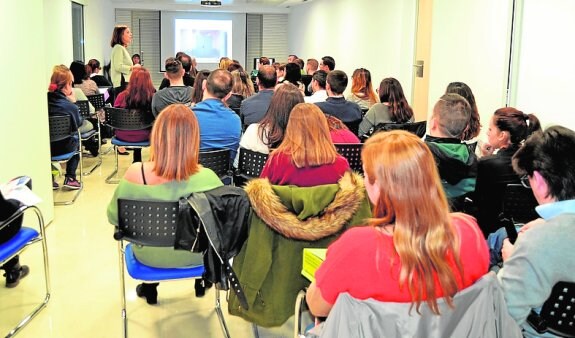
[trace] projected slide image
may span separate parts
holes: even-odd
[[[182,51],[196,58],[197,62],[202,63],[218,63],[220,58],[226,56],[231,58],[232,42],[232,24],[231,20],[207,20],[185,19],[175,19],[175,52]]]

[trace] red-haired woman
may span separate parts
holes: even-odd
[[[438,299],[444,298],[451,306],[455,293],[471,285],[488,271],[489,255],[487,245],[474,219],[464,214],[451,214],[432,154],[426,145],[415,135],[402,130],[376,134],[365,142],[362,153],[366,190],[373,205],[373,218],[368,221],[370,226],[351,228],[328,248],[326,259],[315,274],[316,282],[311,284],[306,297],[311,312],[317,316],[327,316],[340,293],[347,292],[353,297],[359,299],[371,298],[385,302],[402,302],[414,304],[418,312],[422,303],[426,302],[433,313],[438,314]]]
[[[352,77],[352,81],[351,94],[346,97],[347,100],[357,103],[364,112],[365,112],[375,104],[379,102],[378,98],[373,88],[371,76],[369,70],[363,68],[359,68],[354,71]]]
[[[121,92],[115,99],[114,106],[118,108],[136,109],[151,119],[153,118],[151,111],[151,102],[155,91],[150,74],[146,68],[140,67],[133,70],[130,81],[125,91]],[[148,141],[151,128],[140,130],[135,130],[131,131],[119,130],[115,131],[115,136],[120,140],[127,142],[137,142]],[[133,162],[141,162],[141,149],[135,147],[133,157]],[[123,151],[119,154],[125,154]]]
[[[172,104],[163,110],[153,126],[150,139],[150,161],[142,163],[133,163],[128,169],[124,177],[120,182],[108,206],[107,215],[110,223],[118,226],[118,219],[117,200],[121,198],[128,199],[159,201],[176,201],[181,197],[196,192],[207,191],[223,185],[219,178],[212,170],[203,167],[198,163],[199,153],[199,127],[195,115],[189,108],[182,104]],[[149,266],[168,268],[199,265],[203,264],[201,254],[192,253],[187,251],[163,247],[150,247],[134,246],[134,254],[139,261]],[[150,284],[145,283],[138,286],[137,292],[140,297],[146,297],[148,304],[155,304],[157,300],[157,283]]]
[[[346,171],[350,170],[348,162],[345,158],[338,154],[332,141],[328,124],[325,115],[316,105],[307,103],[299,103],[292,109],[282,142],[270,155],[262,171],[260,177],[269,179],[272,184],[283,185],[295,185],[301,187],[307,187],[319,185],[337,183]]]

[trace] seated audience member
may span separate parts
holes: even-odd
[[[326,81],[326,89],[328,96],[325,102],[320,102],[316,103],[321,110],[326,114],[335,116],[347,125],[361,121],[362,117],[362,112],[360,107],[355,103],[346,100],[343,95],[348,83],[348,77],[343,71],[335,70],[328,73]]]
[[[319,69],[327,72],[328,73],[334,70],[335,68],[335,61],[333,57],[329,56],[324,56],[321,60],[319,65]]]
[[[252,81],[255,81],[257,75],[260,68],[261,67],[265,65],[270,65],[270,61],[268,57],[262,56],[261,56],[257,65],[257,68],[252,71],[250,75]]]
[[[496,154],[485,156],[479,159],[478,164],[476,185],[473,200],[477,208],[477,219],[481,229],[486,237],[499,228],[498,217],[502,209],[503,197],[506,185],[510,183],[519,183],[519,176],[513,171],[511,158],[530,134],[541,129],[539,121],[533,113],[528,115],[512,107],[506,107],[496,110],[490,120],[487,135],[489,148],[498,150]]]
[[[192,107],[199,102],[201,102],[203,98],[203,84],[206,80],[210,73],[210,71],[208,70],[202,70],[198,72],[196,76],[195,83],[196,84],[193,88],[191,100],[191,105]]]
[[[379,101],[372,85],[371,75],[368,69],[361,68],[355,70],[352,76],[352,81],[351,94],[346,97],[347,100],[353,102],[357,103],[364,112],[368,112],[366,111]]]
[[[85,95],[92,95],[99,94],[98,86],[94,80],[90,79],[86,71],[86,65],[81,61],[73,61],[70,66],[70,70],[74,77],[74,88],[80,88]]]
[[[336,143],[340,144],[345,143],[356,144],[361,143],[358,137],[352,132],[348,128],[343,122],[335,117],[330,115],[326,115],[332,141],[335,145]],[[316,105],[313,109],[319,109]]]
[[[239,116],[224,104],[225,100],[230,96],[233,83],[232,76],[227,70],[218,69],[211,72],[204,84],[203,100],[194,106],[193,110],[198,120],[200,131],[200,150],[229,149],[232,161],[234,159],[239,146],[239,142],[241,134],[241,124]]]
[[[347,160],[342,156],[338,154],[331,139],[327,119],[321,111],[311,104],[299,103],[291,111],[282,143],[270,155],[261,173],[260,177],[269,179],[271,184],[282,185],[295,185],[299,187],[307,187],[319,185],[336,183],[350,167]]]
[[[141,67],[136,69],[132,72],[131,79],[126,89],[118,95],[115,101],[114,106],[118,108],[136,109],[151,121],[154,119],[151,112],[151,104],[155,91],[150,74],[146,68]],[[149,140],[151,128],[140,130],[119,130],[115,131],[115,136],[120,140],[128,142],[141,142]],[[133,158],[133,162],[142,162],[141,152],[141,148],[134,148]]]
[[[242,70],[236,70],[231,72],[233,79],[232,95],[226,100],[226,103],[230,109],[237,113],[236,114],[240,115],[240,109],[242,101],[250,96],[254,95],[254,90],[253,85],[247,74]]]
[[[471,107],[471,116],[469,122],[468,127],[462,135],[462,141],[470,141],[474,139],[479,135],[481,128],[480,117],[474,95],[470,87],[462,82],[451,82],[446,89],[446,93],[452,93],[459,94],[467,100]]]
[[[471,109],[468,102],[461,96],[457,94],[444,94],[436,104],[429,122],[429,133],[424,139],[434,156],[445,192],[454,210],[461,210],[464,197],[475,189],[477,170],[477,158],[461,140],[463,133],[467,127]]]
[[[140,55],[136,53],[137,54],[133,54],[131,58],[132,59],[132,63],[135,65],[141,65],[141,59]]]
[[[300,74],[303,75],[307,74],[305,70],[304,71],[305,63],[303,60],[304,59],[297,58],[297,59],[292,62],[296,64],[299,66],[300,70]]]
[[[380,103],[376,103],[368,110],[359,126],[359,136],[369,136],[377,125],[383,123],[400,123],[413,122],[414,118],[414,114],[406,99],[401,85],[398,80],[391,78],[386,78],[381,81],[378,92]]]
[[[306,103],[314,103],[327,101],[326,100],[328,96],[326,89],[327,72],[322,70],[318,70],[313,74],[310,85],[311,85],[311,90],[313,94],[310,96],[306,96],[304,99]]]
[[[191,63],[190,72],[190,76],[195,79],[198,73],[197,65],[197,61],[195,57],[191,57]]]
[[[6,278],[5,288],[14,288],[19,284],[20,280],[28,275],[30,270],[28,266],[24,265],[20,265],[19,254],[4,263],[0,268],[5,271],[4,275]],[[12,216],[21,206],[19,201],[12,199],[5,199],[0,191],[0,223],[2,223]],[[0,244],[3,244],[7,242],[11,239],[20,231],[23,219],[22,215],[9,224],[0,228]],[[31,188],[31,183],[30,181],[28,187]]]
[[[535,210],[543,218],[522,227],[514,246],[505,239],[502,252],[504,264],[498,275],[504,294],[509,313],[524,330],[524,337],[542,337],[525,321],[531,310],[537,311],[549,296],[554,285],[560,281],[575,283],[575,251],[572,246],[575,241],[575,155],[575,131],[559,126],[548,127],[543,133],[535,132],[515,154],[512,160],[515,171],[520,175],[526,175],[534,196],[540,205]],[[556,337],[547,332],[544,337]]]
[[[151,134],[150,161],[142,163],[133,163],[128,169],[124,177],[120,182],[108,206],[107,213],[109,223],[118,226],[118,216],[117,203],[118,199],[128,199],[158,201],[175,201],[194,192],[208,191],[222,185],[221,181],[213,171],[198,164],[199,152],[199,128],[197,119],[187,106],[180,104],[173,104],[164,109],[156,121]],[[204,264],[202,255],[183,250],[175,250],[171,247],[154,247],[134,245],[133,249],[136,259],[144,264],[155,267],[164,268],[185,267]],[[137,286],[137,295],[146,298],[148,304],[157,304],[157,283],[144,283]]]
[[[303,103],[303,97],[299,89],[289,83],[280,87],[274,92],[268,110],[260,123],[254,123],[249,125],[240,140],[239,147],[266,154],[270,153],[270,149],[277,148],[282,142],[291,111],[294,106],[299,103]],[[233,166],[238,167],[239,157],[239,151]]]
[[[313,93],[311,85],[312,78],[314,73],[318,70],[319,64],[317,60],[315,59],[308,59],[302,72],[302,78],[301,80],[304,85],[305,89],[305,93],[304,91],[305,96],[309,96]]]
[[[298,56],[294,54],[290,54],[287,59],[287,63],[291,63],[296,62],[294,61],[298,59]]]
[[[234,60],[228,67],[227,69],[230,73],[237,70],[240,71],[244,71],[243,67],[242,66],[239,62],[239,61]]]
[[[256,83],[259,89],[257,94],[243,100],[240,109],[240,114],[244,128],[253,123],[257,123],[261,121],[269,107],[277,80],[275,69],[271,66],[267,65],[261,65],[257,75]]]
[[[286,71],[286,64],[284,63],[285,64],[280,64],[275,68],[276,72],[277,79],[277,83],[282,83],[284,80],[285,75]]]
[[[179,52],[176,57],[177,60],[180,61],[184,70],[183,81],[184,86],[194,87],[195,74],[191,75],[192,59],[189,55],[182,52]],[[170,86],[170,81],[167,77],[163,77],[159,90]]]
[[[104,76],[99,74],[100,70],[102,69],[100,65],[100,62],[96,59],[90,59],[87,65],[90,69],[89,73],[90,79],[92,79],[96,83],[98,87],[111,87],[112,83]]]
[[[317,316],[327,316],[340,293],[347,292],[353,297],[362,300],[370,298],[384,302],[412,303],[418,313],[422,303],[426,302],[432,312],[438,315],[438,300],[442,298],[449,304],[453,304],[453,298],[457,292],[470,286],[487,272],[489,257],[487,245],[474,219],[467,215],[450,211],[431,152],[424,142],[415,135],[404,131],[393,131],[378,134],[367,140],[362,151],[366,189],[373,206],[373,218],[368,220],[368,226],[349,229],[337,240],[328,247],[326,259],[315,273],[316,280],[308,289],[306,298],[310,311]]]
[[[301,91],[303,95],[304,91],[304,86],[301,81],[301,70],[299,66],[295,63],[289,63],[285,65],[285,74],[282,81],[280,83],[278,80],[278,86],[287,82],[292,84],[296,86]]]
[[[225,70],[227,70],[228,66],[232,63],[233,63],[233,60],[227,57],[221,57],[219,62],[218,69]]]
[[[165,67],[166,71],[164,75],[170,82],[170,86],[162,89],[155,93],[152,100],[152,112],[155,117],[167,106],[174,103],[181,103],[190,106],[193,88],[185,85],[183,81],[184,70],[180,61],[172,57],[168,57],[165,62]]]
[[[71,124],[72,131],[80,130],[81,134],[89,131],[94,128],[89,121],[83,119],[79,113],[79,109],[71,100],[75,101],[74,94],[71,85],[73,82],[73,76],[69,69],[63,65],[58,65],[53,68],[53,72],[51,78],[47,96],[48,100],[48,112],[49,116],[71,116]],[[76,170],[79,163],[79,156],[77,153],[67,162],[64,186],[69,189],[80,189],[81,185],[76,179]],[[78,141],[76,137],[70,137],[65,139],[53,142],[50,145],[52,156],[62,155],[78,149]],[[95,149],[89,149],[97,153],[97,143]],[[54,187],[57,188],[57,184],[53,182]]]

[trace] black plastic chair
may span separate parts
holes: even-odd
[[[575,283],[559,282],[553,288],[550,296],[543,305],[539,314],[532,310],[526,321],[538,332],[542,334],[548,332],[563,337],[575,338]]]
[[[114,238],[118,241],[121,289],[121,309],[123,324],[123,336],[127,337],[128,321],[126,308],[125,269],[133,279],[151,282],[201,278],[204,271],[204,266],[198,266],[179,268],[157,268],[145,265],[136,259],[132,249],[132,245],[139,245],[161,247],[174,247],[179,207],[179,202],[144,201],[123,199],[118,199],[118,216],[119,224]],[[228,329],[221,308],[219,284],[215,284],[215,309],[225,337],[230,337]],[[131,243],[124,247],[124,241]]]
[[[226,184],[231,184],[233,180],[232,181],[233,173],[231,169],[230,149],[215,149],[217,150],[201,151],[199,155],[199,162],[201,165],[214,171],[221,180]]]
[[[242,185],[250,179],[259,177],[264,166],[270,154],[266,154],[258,152],[243,148],[240,148],[239,153],[239,159],[238,168],[234,176],[234,182],[236,186]]]
[[[86,176],[89,175],[102,164],[102,160],[100,152],[101,136],[101,132],[99,122],[98,122],[94,129],[84,133],[81,133],[81,141],[83,142],[95,137],[97,137],[98,147],[98,152],[97,161],[91,166],[87,172],[82,172],[82,175]],[[90,101],[88,100],[79,100],[74,103],[78,106],[81,117],[82,116],[85,119],[91,118],[89,107]]]
[[[502,212],[504,216],[510,219],[517,225],[524,224],[539,217],[535,210],[535,208],[538,204],[531,190],[517,183],[507,184],[504,193]]]
[[[363,119],[359,119],[359,120],[347,122],[343,122],[354,135],[358,135],[359,131],[359,126],[362,120]]]
[[[82,178],[83,166],[82,154],[80,141],[81,137],[79,131],[72,131],[72,121],[70,115],[53,115],[49,117],[49,123],[50,143],[63,140],[70,138],[76,138],[78,141],[78,148],[73,151],[59,155],[51,156],[51,162],[68,162],[74,155],[79,154],[80,175],[79,176],[80,187],[77,191],[76,189],[72,199],[61,201],[54,200],[54,205],[66,205],[73,204],[79,195],[83,188],[83,182]]]
[[[363,173],[363,169],[361,157],[361,152],[363,144],[359,143],[360,144],[334,144],[339,154],[346,158],[352,170],[359,173]]]
[[[425,137],[426,131],[427,121],[421,121],[417,122],[397,123],[381,123],[375,126],[375,130],[373,134],[382,131],[400,130],[404,130],[412,133],[420,137]]]
[[[96,94],[92,95],[87,95],[87,98],[88,100],[92,105],[96,111],[100,110],[100,109],[104,108],[105,104],[104,98],[104,94]]]
[[[135,109],[129,110],[120,108],[104,107],[106,118],[106,124],[114,129],[121,130],[141,130],[151,127],[153,123],[153,118],[151,112],[143,112]],[[115,166],[114,170],[106,179],[106,183],[117,183],[120,181],[116,176],[118,172],[118,147],[122,146],[134,148],[140,148],[149,147],[150,143],[149,141],[137,142],[126,142],[118,139],[114,136],[111,140],[111,144],[113,145],[115,154]]]
[[[27,248],[35,243],[41,243],[42,248],[44,275],[45,293],[43,301],[21,320],[5,337],[11,337],[15,335],[35,317],[42,309],[46,307],[50,299],[50,290],[49,265],[47,247],[47,243],[45,233],[45,226],[42,214],[38,208],[34,206],[21,206],[14,214],[4,221],[0,223],[0,229],[8,226],[22,215],[28,210],[32,210],[36,215],[38,223],[38,230],[28,227],[22,227],[11,239],[4,243],[0,244],[0,266],[21,253]],[[1,297],[8,297],[6,293]]]

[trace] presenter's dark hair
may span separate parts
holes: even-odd
[[[117,44],[124,45],[122,40],[122,36],[125,30],[129,27],[125,25],[116,25],[114,28],[110,45],[113,47]]]

